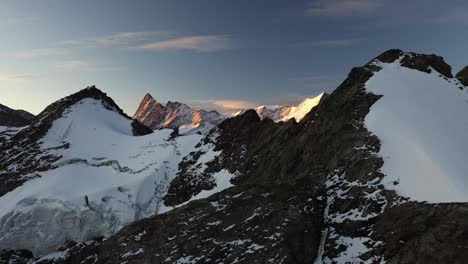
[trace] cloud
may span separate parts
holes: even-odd
[[[36,76],[34,75],[1,75],[0,73],[0,81],[19,81],[30,80],[36,78]]]
[[[95,72],[110,71],[114,71],[119,70],[118,68],[114,67],[101,66],[96,64],[97,63],[81,60],[69,60],[71,61],[67,61],[61,62],[56,64],[56,68],[61,69],[59,70],[74,71],[90,71]]]
[[[304,43],[304,45],[308,46],[317,47],[349,47],[354,45],[360,41],[359,39],[336,39],[334,40],[326,40],[316,41]]]
[[[102,46],[113,46],[126,45],[148,40],[158,35],[168,35],[171,33],[164,31],[135,31],[133,32],[122,32],[110,35],[100,36],[92,38],[89,38],[73,40],[64,41],[63,44],[67,45],[76,46],[87,46],[91,47]]]
[[[213,109],[217,110],[221,112],[230,113],[236,112],[240,110],[247,109],[256,108],[258,105],[258,103],[252,101],[242,100],[236,100],[226,99],[224,100],[191,100],[190,103],[193,106],[197,108],[206,109]]]
[[[24,51],[16,52],[12,54],[14,57],[23,58],[47,57],[54,56],[61,56],[69,54],[69,50],[64,48],[45,48],[43,49],[35,49]]]
[[[198,52],[215,52],[225,50],[231,48],[231,44],[229,39],[225,36],[221,35],[201,35],[197,36],[191,36],[179,37],[167,40],[159,41],[146,44],[138,46],[134,49],[147,50],[163,51],[166,50],[188,50]]]
[[[383,0],[318,0],[311,5],[306,11],[306,14],[311,16],[328,17],[339,17],[362,16],[367,16],[375,14],[376,11],[381,8],[383,4]]]

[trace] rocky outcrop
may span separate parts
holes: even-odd
[[[456,78],[465,86],[468,86],[468,66],[466,66],[456,74]]]
[[[0,105],[0,126],[13,127],[23,127],[29,125],[34,120],[35,116],[32,114],[26,111],[22,110],[14,110],[8,107],[1,104]]]
[[[393,62],[398,59],[402,60],[401,61],[401,66],[417,70],[424,72],[430,73],[431,71],[430,67],[438,72],[447,78],[453,78],[451,70],[451,66],[444,61],[443,57],[433,54],[428,55],[424,54],[419,54],[412,52],[404,52],[398,49],[393,49],[387,51],[383,53],[377,57],[375,59],[385,63],[389,63]]]

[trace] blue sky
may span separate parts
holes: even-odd
[[[352,67],[361,65],[387,49],[394,48],[424,53],[434,53],[444,56],[455,72],[468,63],[466,45],[468,38],[468,5],[466,1],[402,0],[327,0],[262,1],[246,0],[226,1],[222,0],[166,1],[83,0],[77,1],[47,0],[3,0],[0,7],[0,31],[2,35],[0,43],[0,103],[15,108],[25,109],[36,114],[52,102],[90,85],[94,85],[106,92],[129,114],[133,114],[139,102],[146,92],[150,92],[158,101],[181,101],[193,106],[227,111],[264,104],[293,104],[324,91],[329,93],[343,80]]]

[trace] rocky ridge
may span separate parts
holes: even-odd
[[[32,114],[26,111],[22,110],[14,110],[8,107],[1,104],[0,105],[0,126],[11,127],[23,127],[28,125],[34,120],[35,116]]]

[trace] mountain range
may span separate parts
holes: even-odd
[[[147,93],[133,118],[127,116],[109,96],[95,87],[89,87],[52,104],[23,127],[0,135],[0,263],[463,263],[467,260],[468,232],[468,182],[466,157],[468,153],[468,108],[467,67],[453,77],[451,68],[441,56],[420,54],[393,49],[386,51],[362,66],[353,68],[343,82],[329,95],[322,94],[295,107],[263,107],[243,111],[235,116],[227,117],[219,113],[193,109],[184,104],[169,102],[163,106]]]

